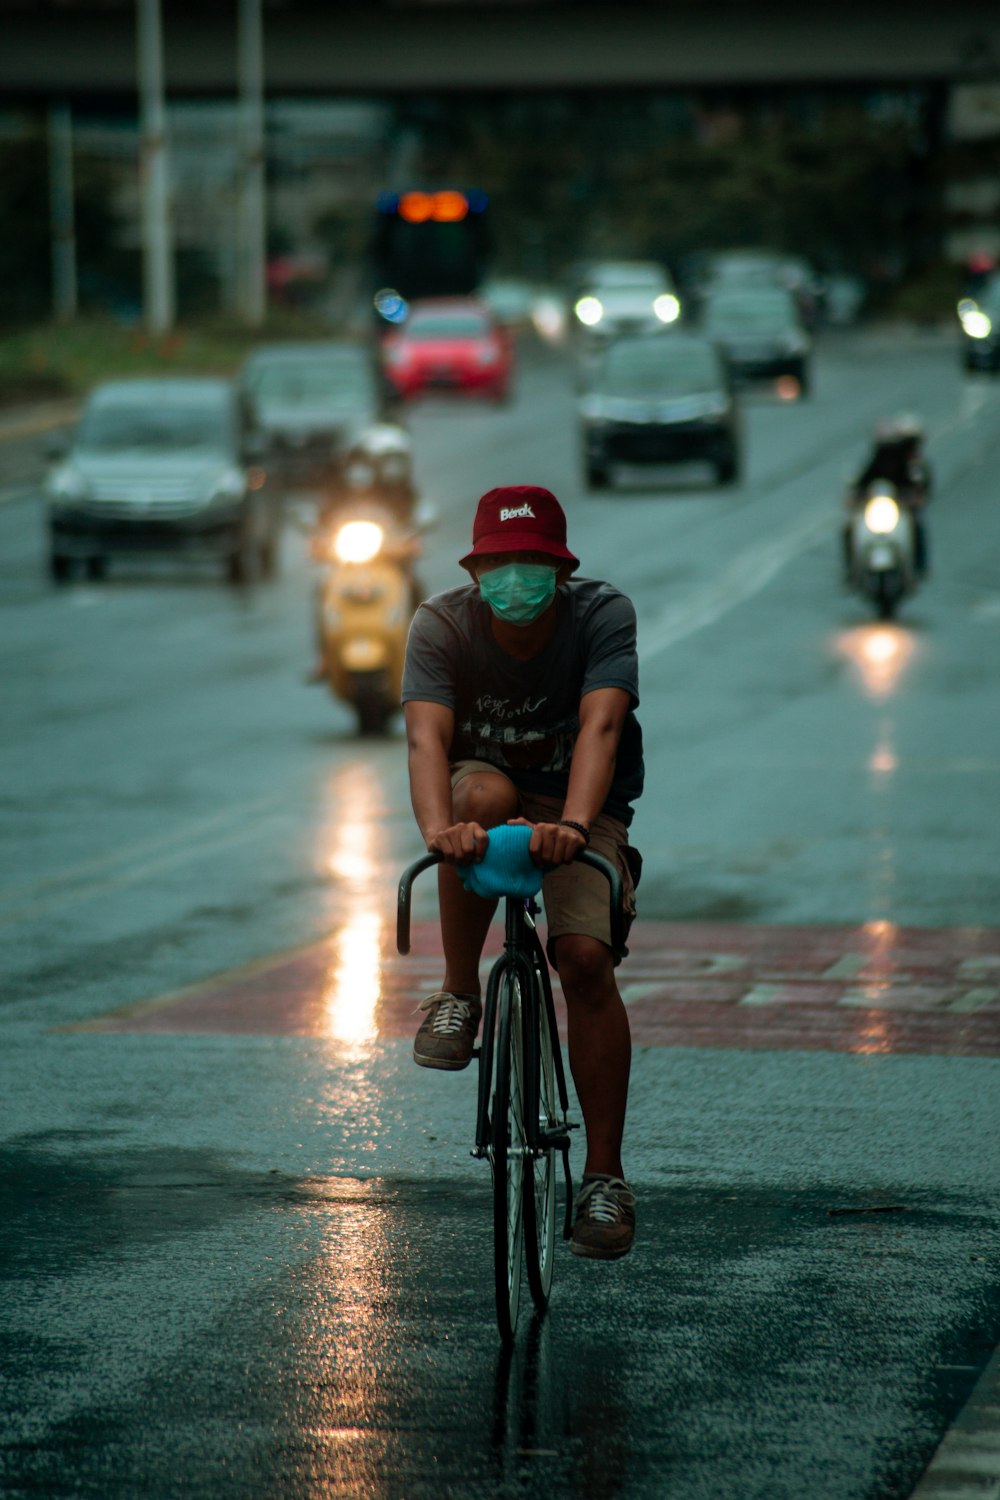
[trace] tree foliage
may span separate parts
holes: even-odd
[[[481,103],[470,107],[453,162],[463,179],[483,186],[493,194],[500,257],[514,270],[527,270],[524,260],[542,257],[548,275],[580,256],[622,254],[678,261],[700,251],[743,245],[758,245],[807,256],[819,266],[877,276],[881,267],[904,269],[936,238],[937,200],[917,127],[903,115],[879,120],[854,101],[826,107],[801,120],[787,109],[728,115],[728,127],[716,131],[692,108],[687,119],[664,125],[663,113],[632,101],[626,108],[604,98],[555,109],[528,105],[513,110]]]
[[[13,327],[47,317],[52,307],[52,251],[49,204],[49,165],[47,140],[42,130],[0,143],[0,220],[6,228],[0,239],[0,326]],[[112,180],[102,164],[84,158],[75,161],[74,210],[78,275],[84,295],[88,278],[100,284],[116,284],[129,275],[128,256],[117,246],[117,219],[112,206]]]

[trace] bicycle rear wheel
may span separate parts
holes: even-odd
[[[493,1170],[494,1258],[497,1321],[501,1337],[506,1343],[513,1339],[519,1308],[524,1239],[525,1136],[523,1102],[523,1063],[521,1033],[521,990],[517,974],[509,969],[500,982],[493,1103],[491,1118],[491,1162]]]
[[[554,1261],[557,1181],[557,1149],[553,1146],[542,1150],[541,1154],[527,1158],[523,1184],[524,1200],[526,1270],[534,1304],[541,1313],[547,1307],[551,1287]],[[544,1141],[546,1134],[558,1129],[560,1121],[554,1054],[558,1041],[553,1039],[550,1017],[541,985],[536,982],[534,1001],[534,1044],[537,1049],[538,1095],[534,1103],[537,1110],[539,1140]],[[530,1076],[535,1071],[532,1067],[526,1070]],[[525,1109],[533,1107],[529,1101]]]

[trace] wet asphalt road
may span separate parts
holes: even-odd
[[[1,1492],[6,1496],[629,1497],[857,1500],[907,1495],[1000,1337],[996,1057],[878,1053],[637,1046],[628,1143],[641,1220],[636,1252],[615,1268],[560,1259],[551,1317],[504,1360],[492,1327],[486,1169],[467,1158],[474,1078],[426,1078],[396,1037],[102,1034],[64,1029],[337,930],[362,934],[389,911],[397,869],[419,851],[408,810],[401,739],[361,747],[345,711],[300,681],[308,655],[309,567],[291,530],[277,586],[233,596],[209,569],[129,564],[104,587],[47,588],[34,438],[0,448],[0,613],[5,684],[0,1098]],[[639,608],[649,785],[635,828],[646,857],[642,914],[649,922],[879,923],[953,931],[997,925],[1000,569],[994,498],[1000,391],[963,378],[945,341],[858,336],[827,341],[813,401],[794,407],[750,397],[748,484],[724,494],[689,472],[587,499],[578,488],[569,369],[557,357],[531,357],[510,412],[432,403],[413,416],[422,484],[442,512],[423,565],[428,590],[453,582],[474,496],[493,482],[546,482],[564,499],[586,568],[628,587]],[[939,478],[933,582],[886,632],[836,587],[834,545],[839,489],[886,405],[922,409]]]

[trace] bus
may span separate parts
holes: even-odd
[[[416,298],[472,294],[485,276],[489,255],[489,196],[481,190],[464,191],[449,189],[382,192],[377,200],[371,250],[375,310],[388,322],[402,322],[409,302]]]

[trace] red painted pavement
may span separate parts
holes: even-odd
[[[631,936],[631,955],[618,972],[636,1046],[828,1050],[861,1053],[902,1053],[1000,1057],[1000,929],[901,929],[885,922],[856,927],[766,927],[731,924],[639,924]],[[302,949],[275,955],[184,989],[101,1016],[72,1029],[105,1032],[299,1035],[366,1047],[385,1038],[411,1036],[418,1023],[416,1004],[442,980],[437,924],[414,924],[411,955],[403,959],[393,951],[391,926],[367,911],[325,940]]]

